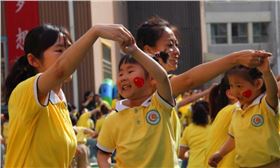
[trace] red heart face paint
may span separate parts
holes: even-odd
[[[135,82],[133,83],[137,86],[136,87],[140,88],[144,86],[144,79],[140,77],[135,77],[133,81]]]
[[[242,95],[243,96],[247,98],[250,98],[252,95],[252,91],[251,90],[247,90],[243,92]]]

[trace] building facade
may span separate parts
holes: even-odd
[[[206,61],[212,60],[234,51],[245,49],[263,49],[273,53],[272,61],[271,61],[273,69],[276,74],[280,74],[279,67],[279,59],[280,55],[279,50],[279,16],[280,18],[279,9],[279,1],[203,1],[200,9],[204,11],[204,25],[205,29],[203,30],[207,40],[203,43],[208,48],[204,52],[204,57]]]
[[[127,19],[125,18],[126,4],[121,2],[115,2],[105,1],[106,2],[97,1],[38,1],[38,6],[39,24],[43,24],[48,23],[64,27],[68,29],[73,39],[76,40],[84,34],[89,28],[98,23],[120,23],[125,25]],[[98,94],[98,89],[104,78],[111,78],[115,81],[116,73],[115,65],[117,64],[117,59],[115,59],[120,57],[119,50],[115,43],[111,41],[107,41],[103,39],[99,39],[90,51],[88,51],[84,59],[73,76],[73,80],[65,85],[63,89],[69,102],[74,103],[77,107],[83,99],[84,92],[90,90],[94,91]],[[8,38],[6,24],[5,3],[10,3],[1,1],[1,82],[2,88],[1,97],[2,103],[5,103],[4,92],[3,87],[4,81],[7,76],[10,67],[8,63],[9,56],[8,45]],[[27,20],[32,18],[23,18]]]

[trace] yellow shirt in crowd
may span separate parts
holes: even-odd
[[[228,132],[232,117],[233,112],[236,106],[234,105],[228,105],[219,111],[215,119],[212,124],[208,134],[207,143],[206,157],[205,162],[205,166],[203,167],[209,167],[208,162],[209,158],[217,151],[221,148],[228,138]],[[225,156],[223,158],[219,163],[217,167],[220,168],[235,168],[239,167],[235,164],[234,160],[235,156],[235,149],[229,153]]]
[[[96,125],[95,130],[96,131],[99,133],[100,132],[105,119],[107,115],[102,115],[102,117],[96,121]]]
[[[175,109],[167,103],[156,93],[152,97],[148,99],[140,106],[132,108],[123,105],[122,101],[118,102],[116,108],[117,112],[107,116],[98,137],[97,146],[100,150],[111,153],[116,149],[116,167],[178,167],[178,161],[175,148],[175,137],[170,120],[171,112]]]
[[[178,111],[181,112],[182,115],[180,119],[182,126],[188,126],[192,121],[191,117],[192,117],[191,107],[192,103],[189,103],[179,108]]]
[[[210,126],[204,126],[206,127],[196,125],[192,123],[188,126],[185,129],[182,136],[180,146],[187,147],[189,148],[189,153],[188,168],[202,168],[204,167],[205,153],[207,142],[207,135],[209,131]]]
[[[233,136],[235,140],[236,156],[236,163],[241,167],[255,167],[265,165],[274,161],[280,158],[280,136],[278,132],[279,128],[279,117],[271,107],[267,103],[264,95],[261,95],[255,99],[251,105],[244,110],[240,108],[240,104],[236,102],[236,110],[234,111],[230,128],[229,134]]]
[[[77,126],[75,128],[77,132],[76,138],[77,136],[77,142],[80,144],[86,144],[88,136],[85,132],[85,130],[88,128]]]
[[[9,136],[7,144],[7,149],[5,167],[63,167],[68,168],[75,153],[77,143],[74,131],[70,119],[64,95],[61,90],[59,94],[64,97],[62,102],[55,93],[51,91],[43,106],[39,103],[37,93],[37,81],[39,74],[22,82],[15,88],[10,97],[8,105],[9,113]]]
[[[3,137],[5,140],[6,142],[8,138],[9,126],[9,122],[7,121],[3,123]]]
[[[92,129],[94,128],[94,123],[92,119],[90,118],[92,114],[91,113],[90,111],[89,113],[87,109],[80,117],[77,122],[77,126],[84,127]]]

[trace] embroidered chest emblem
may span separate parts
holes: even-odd
[[[154,125],[158,124],[159,123],[161,118],[159,112],[155,110],[153,110],[149,111],[146,115],[146,120],[149,124]]]
[[[263,116],[259,114],[256,114],[252,116],[251,121],[252,125],[256,127],[259,127],[263,125],[264,121],[264,120]]]

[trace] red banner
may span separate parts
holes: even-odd
[[[39,25],[39,20],[38,1],[26,1],[20,0],[18,1],[5,1],[5,11],[6,25],[8,44],[8,51],[9,69],[13,65],[16,59],[21,56],[24,55],[24,40],[29,30]]]

